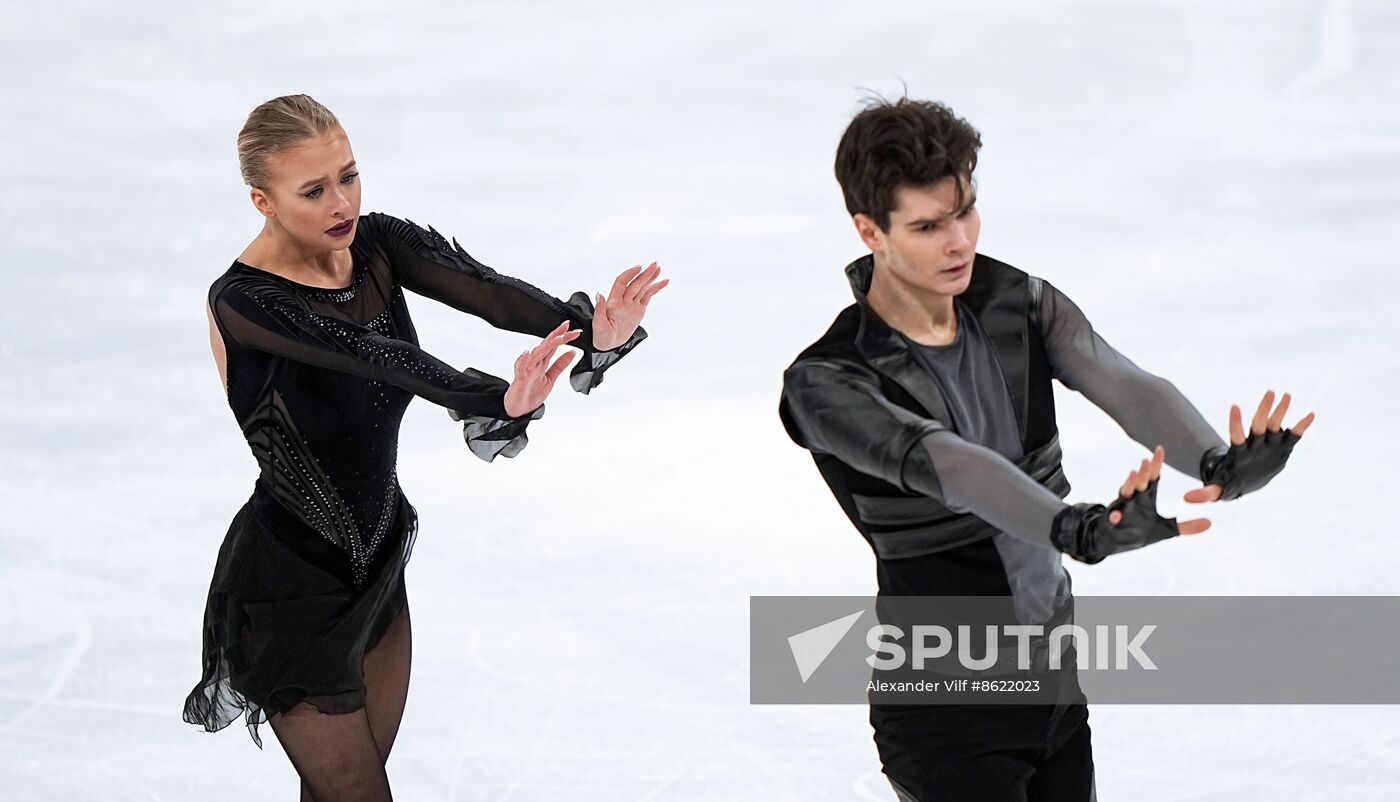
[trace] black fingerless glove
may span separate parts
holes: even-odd
[[[1176,518],[1163,518],[1156,512],[1156,493],[1159,480],[1153,479],[1145,490],[1135,492],[1131,498],[1125,499],[1120,495],[1109,505],[1082,503],[1071,505],[1059,513],[1054,520],[1051,539],[1056,548],[1077,560],[1090,564],[1099,562],[1109,555],[1142,547],[1179,534]],[[1108,513],[1119,510],[1123,516],[1118,524],[1109,523]]]
[[[1255,435],[1251,430],[1243,444],[1216,447],[1206,451],[1201,460],[1200,472],[1202,481],[1206,484],[1222,485],[1220,500],[1232,500],[1261,488],[1283,469],[1294,446],[1301,437],[1288,428],[1276,431],[1268,430],[1262,435]]]

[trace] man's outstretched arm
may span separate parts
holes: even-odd
[[[1210,449],[1228,445],[1172,382],[1144,370],[1113,348],[1097,333],[1077,305],[1049,282],[1032,276],[1032,282],[1040,282],[1040,326],[1054,377],[1071,389],[1079,392],[1114,419],[1134,441],[1151,450],[1162,444],[1167,465],[1199,480],[1203,455]]]
[[[1205,518],[1180,523],[1155,513],[1155,478],[1162,459],[1160,450],[1127,480],[1112,505],[1085,503],[1069,505],[994,450],[963,439],[937,421],[921,417],[887,400],[869,372],[837,360],[800,360],[785,373],[781,412],[791,437],[812,452],[828,454],[860,472],[883,479],[909,492],[929,496],[955,512],[969,512],[1015,538],[1062,551],[1085,562],[1097,562],[1110,554],[1133,549],[1182,533],[1202,532],[1209,524]]]
[[[1008,534],[1052,549],[1051,535],[1055,517],[1069,505],[996,451],[966,440],[937,421],[920,416],[889,401],[865,371],[836,361],[812,360],[797,363],[785,373],[782,405],[794,428],[794,439],[809,450],[830,455],[859,471],[882,479],[907,491],[931,497],[955,512],[970,512]]]

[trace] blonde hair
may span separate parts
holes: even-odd
[[[297,145],[305,140],[343,129],[334,114],[324,106],[305,93],[277,97],[260,104],[249,115],[237,138],[237,144],[240,170],[245,184],[265,190],[271,177],[268,162],[271,156]]]

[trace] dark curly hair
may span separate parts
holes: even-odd
[[[847,127],[838,145],[835,162],[835,171],[849,214],[863,213],[870,216],[882,230],[888,232],[896,189],[902,186],[926,187],[950,176],[965,175],[970,180],[977,163],[977,153],[982,144],[979,132],[942,103],[901,97],[893,102],[877,96],[868,101]],[[957,184],[957,209],[964,205],[963,185],[960,180]]]

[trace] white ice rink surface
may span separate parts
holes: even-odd
[[[9,800],[295,799],[298,779],[268,727],[259,753],[240,722],[212,736],[180,720],[181,702],[198,678],[201,612],[217,549],[257,470],[220,389],[207,338],[204,292],[261,227],[237,173],[234,138],[249,109],[274,95],[307,91],[339,114],[361,163],[365,205],[440,228],[488,264],[559,294],[603,289],[631,264],[658,260],[672,280],[644,321],[652,336],[586,398],[560,385],[521,456],[487,464],[470,455],[444,410],[417,399],[403,423],[399,474],[423,526],[409,570],[415,665],[405,720],[388,767],[398,800],[760,801],[890,800],[862,706],[749,706],[747,613],[750,594],[872,594],[873,557],[775,416],[781,370],[851,299],[840,268],[861,252],[831,172],[835,143],[866,88],[944,100],[982,131],[979,250],[1049,279],[1076,300],[1106,339],[1147,369],[1171,379],[1224,433],[1230,403],[1251,410],[1267,388],[1294,393],[1288,425],[1311,409],[1319,416],[1282,475],[1262,493],[1210,509],[1212,532],[1072,570],[1078,594],[1396,594],[1400,549],[1392,521],[1397,392],[1396,237],[1400,215],[1400,5],[1371,2],[792,3],[59,3],[4,3],[0,33],[0,264],[7,293],[0,329],[0,795]],[[1090,706],[1101,800],[1392,800],[1400,798],[1400,709],[1392,706]],[[1105,501],[1145,451],[1079,395],[1057,388],[1072,501]],[[514,354],[533,342],[414,296],[409,299],[425,348],[455,364],[507,375]],[[1180,496],[1196,483],[1172,471],[1162,479],[1163,508],[1187,518],[1201,513]]]

